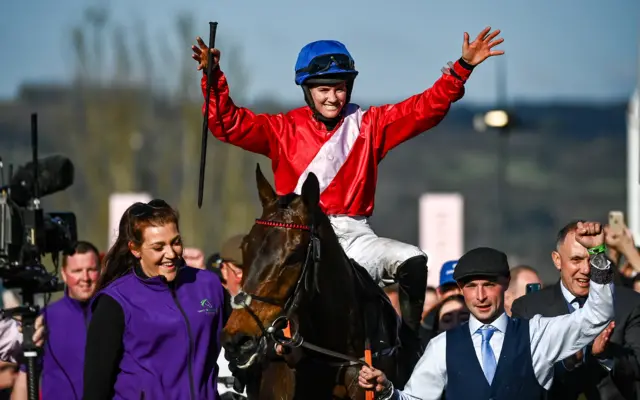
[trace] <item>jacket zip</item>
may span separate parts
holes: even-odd
[[[171,286],[171,294],[174,301],[182,315],[185,321],[187,329],[189,342],[188,365],[188,371],[190,387],[190,399],[195,400],[195,390],[193,380],[193,368],[192,364],[193,346],[193,340],[190,323],[188,318],[184,310],[179,302],[175,291],[175,287]]]
[[[85,328],[85,338],[88,332],[89,320],[88,306],[89,307],[90,307],[88,304],[86,307],[82,308],[84,324]],[[75,387],[74,389],[74,394],[75,392]],[[77,395],[76,398],[78,398]],[[73,383],[72,386],[73,388]]]
[[[83,308],[83,316],[85,327],[85,328],[88,332],[89,320],[88,315],[88,310],[85,308]]]

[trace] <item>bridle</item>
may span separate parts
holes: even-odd
[[[321,259],[321,253],[320,240],[313,225],[289,223],[260,219],[255,219],[256,224],[271,227],[300,230],[309,232],[311,237],[308,246],[305,259],[300,276],[294,287],[289,292],[285,303],[269,297],[259,296],[241,291],[231,299],[231,305],[233,309],[244,310],[252,317],[261,331],[259,342],[263,345],[258,347],[258,351],[266,348],[266,341],[270,339],[286,348],[302,347],[315,352],[346,361],[339,363],[332,363],[333,366],[367,365],[363,360],[305,342],[298,329],[292,330],[290,337],[284,336],[283,331],[288,325],[292,329],[291,316],[298,306],[304,292],[303,288],[307,290],[312,289],[319,293],[318,280],[319,266]],[[266,328],[251,307],[253,300],[281,308],[281,314]],[[248,368],[249,364],[245,366],[237,366],[241,369]],[[311,285],[316,286],[311,289]]]

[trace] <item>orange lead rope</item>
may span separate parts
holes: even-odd
[[[291,339],[290,325],[288,321],[286,326],[283,331],[284,337]]]
[[[367,365],[372,366],[372,356],[370,343],[368,337],[365,340],[365,361]],[[366,400],[374,400],[375,398],[374,389],[375,391],[375,385],[373,390],[366,390]],[[287,325],[284,329],[283,333],[286,338],[291,338],[290,325],[288,322]]]
[[[366,338],[365,341],[365,361],[368,366],[372,367],[372,356],[370,343],[368,338]],[[375,384],[373,390],[367,390],[366,393],[366,400],[374,400],[375,392]]]

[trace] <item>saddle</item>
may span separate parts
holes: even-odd
[[[363,303],[365,328],[366,334],[369,339],[371,346],[371,350],[374,358],[384,356],[392,355],[400,345],[399,336],[399,331],[401,324],[400,318],[397,313],[384,290],[376,283],[365,268],[360,265],[354,260],[349,259],[354,271],[356,292]]]

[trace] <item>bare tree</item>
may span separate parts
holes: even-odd
[[[102,76],[104,64],[104,30],[108,21],[108,9],[104,6],[94,6],[86,8],[84,15],[85,20],[91,28],[93,37],[92,50],[93,50],[91,55],[94,59],[94,63],[92,65],[92,73],[95,81],[100,82],[102,81],[103,76]]]
[[[143,190],[166,199],[180,210],[182,231],[189,243],[207,250],[215,248],[226,236],[247,230],[255,214],[256,202],[254,194],[247,191],[247,180],[253,182],[253,167],[247,167],[260,157],[211,138],[209,142],[205,206],[197,210],[197,188],[202,120],[202,97],[198,73],[189,53],[195,37],[193,15],[186,13],[179,14],[175,21],[178,50],[170,49],[165,40],[162,59],[178,60],[177,78],[173,87],[157,85],[157,72],[166,75],[172,68],[163,62],[161,70],[155,69],[158,53],[150,51],[142,21],[133,29],[111,23],[107,8],[93,7],[87,10],[84,20],[72,32],[71,38],[76,62],[75,99],[73,110],[67,115],[71,129],[69,145],[79,172],[77,186],[71,199],[79,217],[91,229],[80,227],[80,235],[98,243],[106,243],[106,229],[94,229],[107,226],[108,210],[107,203],[110,193]],[[229,42],[225,47],[225,69],[230,71],[234,98],[245,99],[248,76],[242,64],[241,48]],[[112,74],[107,73],[104,54],[114,54]],[[153,175],[153,179],[138,180],[142,173]],[[156,107],[164,107],[163,115],[155,111]],[[145,151],[138,151],[143,142]]]
[[[218,245],[227,236],[247,229],[249,219],[253,217],[255,199],[249,197],[245,189],[247,178],[252,179],[252,174],[247,174],[246,161],[250,155],[244,150],[210,139],[207,160],[206,201],[202,211],[197,209],[197,182],[199,167],[200,143],[203,114],[201,107],[193,104],[203,103],[199,80],[203,76],[195,72],[195,66],[190,56],[190,47],[196,35],[193,31],[193,17],[187,14],[181,14],[176,21],[178,36],[180,58],[183,62],[181,68],[177,94],[180,99],[183,123],[182,142],[182,189],[179,203],[183,222],[181,228],[192,243],[206,250]],[[217,44],[228,43],[222,47],[228,48],[226,69],[234,72],[234,76],[239,79],[234,81],[234,95],[242,95],[246,88],[246,70],[242,67],[240,49],[229,42],[218,39]]]
[[[105,7],[93,7],[86,10],[84,21],[73,29],[71,38],[77,64],[73,90],[74,96],[73,109],[66,115],[69,119],[67,126],[73,127],[69,133],[69,148],[78,172],[70,201],[80,220],[84,222],[79,228],[81,236],[98,243],[107,243],[107,230],[98,228],[107,226],[108,214],[107,200],[113,191],[129,191],[137,189],[134,153],[130,144],[132,135],[138,131],[138,102],[134,94],[138,88],[131,85],[132,62],[123,28],[118,26],[112,33],[115,62],[115,76],[107,77],[104,73],[104,46],[108,43],[108,13]],[[86,40],[90,33],[92,40]]]

